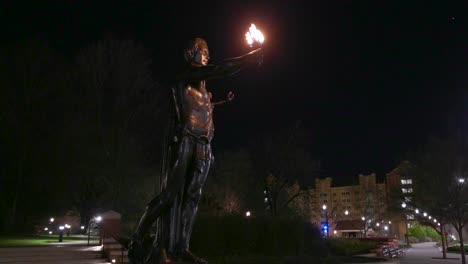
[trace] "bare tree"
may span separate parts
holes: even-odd
[[[141,153],[136,147],[136,143],[132,133],[137,125],[135,121],[139,115],[144,115],[149,112],[153,112],[153,119],[144,122],[154,123],[153,129],[162,130],[162,126],[156,126],[157,114],[161,112],[163,107],[159,100],[162,89],[152,78],[150,54],[145,48],[131,40],[118,40],[110,38],[95,42],[82,50],[77,57],[77,79],[76,93],[80,106],[79,117],[80,125],[87,126],[82,131],[89,129],[87,141],[91,143],[94,154],[99,165],[99,170],[94,170],[110,192],[107,198],[111,207],[120,209],[125,201],[123,193],[127,180],[145,172],[138,170],[138,164]],[[99,190],[94,189],[91,193],[86,179],[78,196],[80,202],[88,201],[88,197]],[[92,175],[81,175],[89,180],[97,176],[93,173]]]
[[[460,135],[456,135],[451,137],[443,139],[431,139],[425,147],[420,153],[414,163],[416,168],[412,171],[415,185],[412,206],[426,212],[441,221],[441,225],[449,222],[455,229],[459,235],[461,248],[464,247],[463,229],[468,222],[468,191],[465,181],[468,175],[468,147],[466,139]],[[465,253],[463,249],[461,252],[462,260],[462,264],[466,263]]]
[[[265,135],[258,139],[252,146],[252,150],[256,174],[264,181],[264,191],[266,191],[268,196],[267,206],[273,216],[277,215],[285,209],[297,198],[308,194],[307,188],[313,185],[315,178],[320,170],[319,165],[321,164],[312,158],[310,147],[310,137],[300,122],[296,122],[294,125],[284,130],[278,131],[277,133]],[[295,182],[298,182],[299,189],[293,187]]]
[[[258,182],[253,173],[253,166],[250,153],[245,149],[239,149],[234,151],[227,151],[220,154],[215,158],[215,165],[210,176],[208,177],[202,203],[204,207],[208,206],[210,210],[216,211],[216,213],[231,214],[239,214],[246,210],[260,209],[258,207],[262,198],[261,192],[258,188]]]
[[[63,77],[58,68],[57,57],[45,41],[38,39],[31,39],[14,47],[3,48],[0,55],[2,59],[0,80],[1,84],[0,95],[0,135],[6,163],[2,167],[4,173],[3,184],[0,183],[0,194],[3,206],[2,210],[7,212],[3,219],[6,223],[6,228],[11,229],[13,223],[17,222],[20,201],[29,199],[29,195],[24,193],[30,189],[26,183],[41,182],[36,175],[41,174],[39,165],[46,167],[47,156],[38,152],[40,146],[44,147],[48,141],[50,133],[56,128],[55,121],[56,115],[51,111],[58,103],[54,104],[57,90],[63,83]]]

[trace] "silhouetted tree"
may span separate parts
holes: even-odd
[[[208,177],[202,203],[218,213],[229,214],[241,214],[248,210],[255,210],[260,208],[262,197],[262,192],[259,188],[258,180],[254,177],[253,162],[250,153],[245,149],[242,148],[234,151],[227,151],[222,153],[216,157],[212,172]]]
[[[77,176],[76,190],[73,194],[73,202],[80,210],[82,214],[89,216],[91,207],[106,206],[122,212],[137,206],[137,202],[144,205],[139,199],[135,199],[135,188],[144,189],[143,193],[153,192],[154,186],[142,186],[137,182],[146,182],[143,177],[152,177],[156,183],[156,164],[151,167],[142,166],[144,159],[136,134],[140,125],[145,126],[146,123],[152,123],[155,136],[160,135],[163,127],[156,124],[161,123],[158,115],[162,110],[159,99],[163,88],[152,79],[150,54],[145,48],[131,40],[119,40],[111,38],[107,38],[96,42],[81,50],[76,59],[76,71],[75,102],[77,109],[73,120],[69,124],[69,131],[77,131],[74,135],[76,140],[72,148],[76,151],[78,162],[71,167],[70,173]],[[151,117],[143,121],[139,116]]]
[[[442,224],[451,223],[459,235],[461,248],[464,246],[463,235],[463,230],[468,222],[468,193],[466,180],[468,175],[468,145],[465,137],[460,135],[456,135],[451,137],[442,139],[432,138],[420,152],[416,160],[414,161],[415,167],[412,171],[414,182],[414,198],[411,202],[413,207],[425,211],[433,217],[436,217]],[[462,263],[466,264],[465,254],[463,250],[461,251]]]
[[[0,56],[2,60],[0,72],[0,132],[2,154],[2,176],[0,186],[0,209],[5,214],[1,219],[5,222],[4,229],[10,231],[14,223],[21,225],[21,222],[31,221],[30,217],[37,216],[38,211],[38,201],[43,202],[42,210],[47,212],[48,203],[46,197],[52,199],[54,193],[43,191],[54,185],[52,176],[55,172],[53,167],[54,147],[54,135],[59,128],[61,120],[61,107],[64,103],[58,100],[65,83],[66,67],[45,41],[36,38],[1,49]]]

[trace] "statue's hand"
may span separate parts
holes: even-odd
[[[231,91],[230,90],[227,96],[227,100],[228,102],[232,101],[235,97],[234,93]]]

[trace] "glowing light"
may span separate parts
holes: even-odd
[[[406,208],[406,206],[407,206],[405,202],[404,202],[401,204],[402,208]]]
[[[49,234],[53,234],[53,232],[51,231],[49,231]]]
[[[81,226],[81,229],[84,230],[85,228],[85,226]]]
[[[428,215],[428,219],[431,219],[433,217],[429,216]]]
[[[323,210],[326,210],[327,208],[328,207],[324,204],[322,207]]]
[[[424,217],[427,217],[427,213],[425,211],[423,214]]]
[[[245,214],[247,218],[248,217],[251,216],[251,212],[249,211],[248,210]]]
[[[50,222],[54,222],[55,219],[54,218],[50,218]]]
[[[419,214],[419,210],[417,209],[415,209],[415,213],[418,214]]]
[[[337,234],[337,231],[335,230],[332,232],[335,234]]]
[[[465,179],[464,178],[460,178],[458,179],[459,183],[464,183],[465,181]]]
[[[380,225],[380,223],[376,223],[376,226],[379,227]]]
[[[364,220],[365,222],[365,217],[364,216],[361,218],[363,222]]]
[[[345,215],[348,215],[349,213],[349,211],[347,209],[345,212]]]
[[[432,220],[435,222],[433,223],[437,223],[437,220],[436,219]]]
[[[111,260],[112,263],[116,263],[116,260],[114,259]]]
[[[384,226],[384,230],[388,230],[388,226]]]
[[[102,217],[100,216],[96,216],[98,217],[95,217],[96,222],[100,222],[102,219]]]
[[[59,230],[64,230],[64,226],[59,226]]]
[[[393,222],[389,221],[388,220],[388,224],[391,224]]]
[[[49,229],[46,227],[45,226],[44,231],[47,231]]]
[[[262,44],[264,41],[264,36],[260,30],[258,30],[254,24],[251,24],[251,25],[248,32],[245,35],[247,42],[251,47],[255,41],[260,44]]]
[[[436,224],[439,226],[441,226],[441,224],[439,223]]]

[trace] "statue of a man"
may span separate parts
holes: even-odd
[[[175,85],[172,89],[172,98],[175,123],[174,132],[167,147],[167,168],[163,174],[160,194],[153,198],[147,206],[130,243],[129,256],[131,264],[147,263],[157,258],[159,263],[167,263],[174,259],[180,259],[186,262],[195,263],[208,263],[191,253],[189,249],[189,244],[193,226],[203,186],[213,160],[210,143],[214,133],[213,116],[213,104],[211,100],[211,93],[207,91],[206,80],[227,76],[235,73],[248,66],[260,65],[263,59],[262,49],[257,49],[240,57],[229,59],[218,65],[208,64],[209,52],[206,40],[197,38],[190,42],[184,54],[187,64],[186,69],[177,76]],[[143,249],[142,240],[156,220],[158,220],[158,234],[153,245],[151,256],[146,256]],[[232,100],[233,95],[229,93],[228,100]]]

